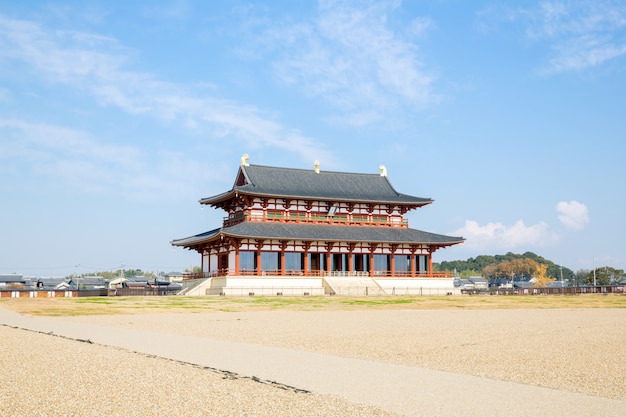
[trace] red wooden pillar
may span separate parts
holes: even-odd
[[[262,275],[262,268],[261,253],[261,249],[263,245],[263,241],[258,239],[257,243],[256,260],[256,265],[257,269],[256,273],[257,277]]]
[[[373,277],[375,274],[374,252],[376,249],[378,245],[376,244],[370,244],[369,262],[370,274]]]
[[[370,203],[367,206],[368,219],[368,223],[370,223],[370,225],[373,221],[373,213],[375,206],[374,204]]]
[[[396,244],[392,244],[390,249],[391,251],[391,256],[390,254],[391,259],[390,266],[390,276],[395,276],[395,252],[397,251],[398,245]]]
[[[200,271],[202,275],[203,278],[204,276],[204,263],[205,253],[205,249],[202,249],[200,253],[201,255],[201,269]]]
[[[416,270],[417,258],[415,254],[417,250],[418,249],[416,245],[412,245],[411,248],[411,277],[415,277],[416,275]]]
[[[237,247],[235,251],[235,269],[234,274],[236,275],[240,275],[240,257],[239,248]]]
[[[327,251],[325,256],[326,270],[327,274],[330,275],[331,271],[331,259],[330,252]]]
[[[348,246],[348,271],[349,275],[352,275],[353,271],[353,253],[356,246],[356,244],[351,242]]]
[[[308,257],[309,251],[311,244],[310,242],[304,242],[303,247],[304,245],[304,259],[303,266],[304,270],[303,272],[304,276],[308,276],[309,274],[309,262]]]
[[[347,203],[347,223],[345,224],[350,225],[352,225],[354,220],[353,212],[355,205],[355,203],[350,202],[352,203]],[[354,244],[349,244],[352,246],[354,246]]]
[[[326,271],[330,276],[331,272],[331,253],[333,248],[335,244],[334,242],[326,242]]]
[[[239,251],[240,247],[240,240],[238,239],[231,239],[230,245],[234,247],[235,251],[235,264],[234,275],[240,275],[240,255]]]
[[[429,248],[428,261],[428,275],[429,277],[433,277],[432,260],[432,253],[435,251],[431,248]]]
[[[432,251],[428,251],[428,276],[431,277],[433,276],[433,255]]]
[[[285,253],[287,246],[288,241],[282,241],[281,243],[280,262],[280,274],[281,276],[285,276]]]

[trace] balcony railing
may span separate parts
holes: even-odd
[[[279,222],[302,223],[350,225],[375,226],[400,227],[408,228],[408,220],[404,219],[400,219],[388,216],[372,215],[374,216],[358,215],[334,215],[334,216],[315,214],[272,212],[268,212],[261,215],[238,213],[232,216],[223,218],[225,228],[244,221],[249,221],[268,222],[272,221]]]
[[[259,274],[257,269],[242,269],[238,270],[225,268],[212,271],[203,275],[206,277],[240,276],[265,276],[308,277],[330,276],[333,277],[361,277],[384,278],[451,278],[453,274],[446,272],[438,272],[416,271],[414,276],[410,271],[400,271],[378,270],[374,271],[373,274],[369,271],[336,271],[314,270],[305,271],[301,269],[287,269],[283,272],[279,269],[262,269]]]

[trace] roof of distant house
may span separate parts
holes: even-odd
[[[19,274],[0,274],[0,282],[11,283],[16,283],[25,282],[23,275]]]

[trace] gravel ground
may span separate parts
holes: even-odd
[[[626,309],[585,309],[581,310],[518,310],[356,311],[209,313],[63,317],[57,319],[92,324],[290,348],[374,361],[436,369],[617,399],[626,399],[626,369],[623,365],[623,349],[626,342]],[[173,361],[39,333],[0,326],[0,416],[134,416],[159,415],[204,416],[208,415],[275,416],[389,416],[394,415],[379,409],[352,404],[338,397],[297,392]],[[472,387],[457,387],[464,391]]]
[[[626,345],[626,309],[540,310],[443,310],[421,311],[415,310],[290,312],[286,311],[234,313],[212,312],[208,313],[110,316],[104,322],[102,317],[74,317],[65,319],[96,324],[138,329],[319,352],[339,356],[442,370],[616,399],[626,399],[626,368],[623,364],[623,350]]]
[[[0,415],[8,417],[53,416],[256,416],[391,416],[395,415],[375,408],[352,404],[338,397],[297,392],[201,368],[196,366],[130,352],[119,349],[76,341],[40,333],[0,326]]]

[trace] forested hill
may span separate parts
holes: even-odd
[[[474,258],[470,258],[465,261],[461,260],[451,261],[444,261],[440,263],[434,263],[433,267],[435,271],[443,271],[454,272],[458,275],[465,278],[473,275],[491,278],[495,275],[507,276],[510,277],[512,273],[515,277],[528,276],[533,272],[529,270],[529,264],[535,263],[543,265],[547,265],[546,275],[553,278],[568,280],[574,276],[574,271],[564,266],[557,265],[553,262],[531,252],[527,252],[522,254],[516,254],[509,252],[504,255],[481,255]]]

